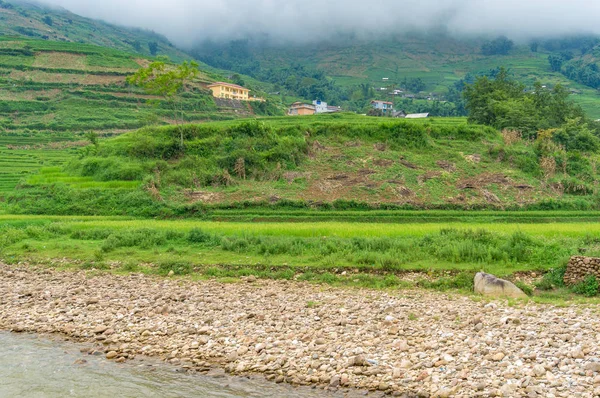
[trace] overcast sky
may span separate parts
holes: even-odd
[[[228,39],[266,33],[275,38],[305,41],[334,36],[338,33],[355,33],[366,36],[383,34],[387,32],[400,32],[414,28],[428,28],[441,24],[445,25],[450,32],[461,34],[483,33],[488,34],[505,34],[516,39],[544,35],[555,35],[569,33],[600,33],[600,0],[210,0],[44,0],[45,2],[61,6],[81,15],[124,25],[147,28],[163,34],[179,45],[186,46],[203,39]]]

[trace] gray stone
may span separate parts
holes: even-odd
[[[512,283],[508,281],[498,278],[490,274],[480,272],[475,275],[474,282],[474,289],[476,294],[477,293],[485,296],[496,297],[525,298],[527,298],[527,296],[524,292]]]

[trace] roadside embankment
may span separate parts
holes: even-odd
[[[504,302],[479,302],[471,298],[414,290],[392,292],[334,288],[287,281],[263,281],[250,277],[236,284],[151,277],[138,274],[124,275],[58,271],[0,264],[0,329],[22,332],[59,334],[89,345],[89,353],[100,353],[110,360],[124,361],[143,356],[158,358],[172,365],[203,372],[220,368],[237,376],[260,372],[269,380],[330,388],[358,388],[390,393],[396,396],[471,396],[592,397],[600,394],[600,315],[594,306],[557,307],[524,303],[511,306]]]

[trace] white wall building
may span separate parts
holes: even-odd
[[[313,101],[313,105],[314,105],[316,110],[316,114],[325,113],[330,113],[331,111],[328,106],[327,103],[320,100],[317,100]]]

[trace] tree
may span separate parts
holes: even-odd
[[[232,81],[236,84],[241,86],[245,86],[245,82],[242,77],[238,74],[233,74],[231,78]]]
[[[553,141],[558,144],[563,146],[568,151],[576,151],[592,153],[597,151],[600,147],[600,142],[598,138],[592,134],[587,125],[583,124],[581,119],[573,119],[567,121],[563,126],[555,131],[552,136]]]
[[[410,79],[404,78],[401,84],[402,87],[414,93],[418,93],[425,90],[426,86],[424,82],[421,78],[412,78]]]
[[[49,26],[53,26],[53,21],[51,17],[49,16],[45,16],[42,20],[43,22]]]
[[[482,46],[481,51],[483,55],[507,55],[514,46],[514,42],[505,37],[506,36],[501,36],[493,40],[485,42]]]
[[[552,71],[556,72],[560,72],[562,68],[562,66],[565,60],[564,60],[562,56],[553,54],[549,56],[548,60],[550,64]]]
[[[568,100],[569,92],[558,84],[552,89],[548,89],[537,81],[532,90],[525,90],[525,86],[509,78],[507,69],[501,68],[495,78],[491,79],[486,76],[480,77],[472,84],[466,86],[463,94],[466,102],[466,107],[469,112],[469,121],[493,126],[501,129],[508,128],[519,130],[526,137],[534,137],[538,131],[561,127],[571,120],[576,120],[576,124],[583,126],[587,124],[584,113],[581,107]],[[589,135],[583,135],[578,137],[579,142],[575,143],[571,138],[563,138],[561,144],[567,145],[568,140],[570,147],[587,148],[593,148],[594,143],[589,140]],[[574,135],[570,133],[565,135],[570,137]]]
[[[149,42],[148,45],[149,50],[151,54],[151,55],[155,56],[158,52],[158,47],[159,47],[157,42]]]
[[[132,45],[135,51],[137,52],[141,52],[142,48],[141,44],[139,40],[135,40]]]
[[[170,106],[173,112],[175,122],[180,134],[180,143],[182,150],[184,146],[184,131],[182,125],[184,121],[184,112],[182,106],[183,105],[180,94],[185,91],[187,87],[198,75],[198,64],[194,62],[186,62],[177,66],[168,64],[163,61],[154,61],[147,67],[139,69],[135,74],[127,78],[127,83],[141,87],[148,93],[162,97]]]
[[[532,41],[530,44],[530,48],[531,52],[536,53],[538,52],[539,46],[539,42],[535,41]]]
[[[498,116],[494,109],[495,103],[506,101],[512,98],[518,98],[523,94],[524,86],[508,78],[508,71],[502,67],[493,80],[486,76],[478,77],[472,85],[466,85],[463,95],[466,101],[466,107],[469,112],[469,121],[481,124],[492,125],[496,124]]]

